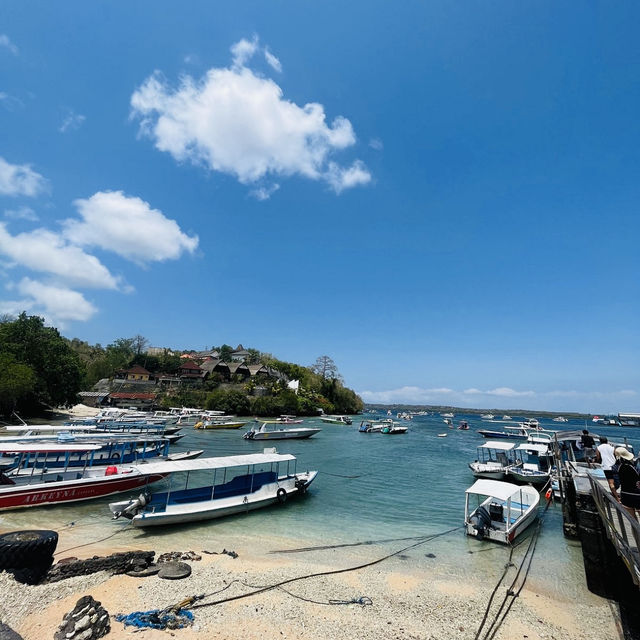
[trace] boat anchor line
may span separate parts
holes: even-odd
[[[482,620],[473,640],[493,640],[504,621],[515,601],[519,596],[526,583],[546,513],[552,501],[548,500],[542,514],[539,518],[534,532],[529,540],[529,544],[522,557],[515,576],[508,588],[502,601],[497,611],[493,616],[491,624],[484,630],[494,598],[510,568],[515,567],[512,560],[514,550],[517,544],[510,547],[509,558],[499,579],[491,594]],[[516,585],[526,564],[526,568],[520,585],[516,590]]]
[[[463,528],[461,525],[423,538],[419,541],[374,560],[363,564],[345,568],[309,574],[304,575],[287,579],[275,584],[257,588],[253,591],[246,593],[232,596],[211,602],[201,602],[191,605],[190,609],[195,609],[212,606],[249,597],[275,589],[280,589],[285,585],[299,581],[317,577],[340,574],[358,570],[376,565],[388,559],[401,554],[437,538],[454,532]],[[369,598],[365,596],[351,601],[339,600],[331,601],[321,604],[349,604],[354,603],[364,605],[369,604]],[[208,594],[204,594],[200,596],[192,596],[194,601],[212,597],[226,590],[232,583],[222,589]],[[293,594],[288,594],[296,597],[300,597]]]

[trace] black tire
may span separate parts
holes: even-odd
[[[281,487],[277,491],[277,498],[280,503],[283,504],[286,502],[287,498],[287,493],[285,489]]]
[[[58,540],[57,532],[49,530],[23,530],[0,535],[0,569],[19,568],[44,568],[45,573],[51,565],[53,556]]]

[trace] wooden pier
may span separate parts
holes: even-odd
[[[563,528],[566,536],[579,539],[581,543],[587,586],[593,593],[618,602],[625,640],[640,640],[640,524],[613,496],[601,470],[590,464],[571,461],[560,461],[559,450],[557,458],[563,513]]]

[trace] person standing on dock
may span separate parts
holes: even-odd
[[[591,462],[594,454],[595,441],[587,429],[584,429],[582,433],[581,440],[582,445],[584,454],[584,458],[586,462]]]
[[[637,520],[637,511],[640,510],[640,488],[637,486],[640,481],[640,477],[633,463],[634,457],[632,453],[624,447],[620,446],[615,449],[615,455],[620,461],[619,471],[620,485],[620,499],[622,504],[633,518]]]
[[[608,441],[607,437],[602,436],[600,439],[600,443],[596,449],[596,462],[601,464],[605,477],[607,480],[612,494],[619,503],[620,499],[617,492],[615,484],[614,472],[613,468],[616,462],[615,449]]]

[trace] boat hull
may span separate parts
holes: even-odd
[[[144,475],[140,474],[131,475],[120,474],[112,476],[81,479],[63,482],[49,482],[38,485],[14,486],[1,486],[0,491],[0,510],[6,510],[81,501],[103,497],[138,488],[163,479],[167,474]]]
[[[486,540],[490,540],[504,544],[509,544],[519,536],[537,517],[537,509],[533,509],[523,516],[508,532],[494,529],[490,529],[483,533],[482,539]],[[478,530],[470,523],[466,523],[466,534],[478,538]]]
[[[245,438],[252,440],[271,440],[294,439],[304,439],[312,436],[321,431],[321,429],[306,429],[304,430],[277,430],[266,432],[253,432],[253,436]]]
[[[141,513],[133,516],[132,523],[134,527],[141,528],[179,524],[215,519],[255,510],[272,505],[285,502],[287,498],[305,492],[308,487],[317,475],[317,471],[311,471],[287,479],[265,485],[258,491],[252,494],[230,498],[221,498],[195,503],[189,505],[169,506],[165,511],[153,513]],[[119,513],[130,503],[127,501],[109,504],[110,509],[114,514]],[[284,488],[285,494],[284,500],[278,495]],[[297,485],[295,480],[303,480],[304,485]]]

